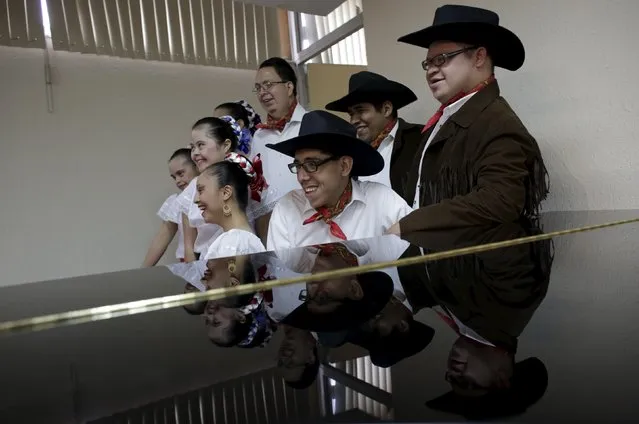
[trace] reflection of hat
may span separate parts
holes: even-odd
[[[491,391],[485,395],[476,397],[459,395],[451,391],[425,403],[429,408],[445,412],[461,415],[469,420],[478,420],[499,418],[518,415],[534,404],[545,394],[548,384],[548,372],[542,361],[533,357],[515,364],[510,388]]]
[[[418,321],[411,319],[409,323],[409,331],[402,333],[396,331],[386,337],[381,337],[377,335],[358,331],[354,331],[349,334],[347,341],[362,347],[369,351],[369,355],[373,364],[377,366],[385,368],[390,367],[402,360],[412,356],[422,351],[432,340],[435,332],[434,329]]]
[[[365,142],[357,139],[355,128],[345,120],[331,113],[324,111],[312,111],[305,114],[301,122],[298,136],[275,144],[267,144],[265,146],[293,158],[296,152],[303,149],[317,149],[336,156],[350,156],[353,160],[352,176],[366,176],[375,175],[384,169],[384,159],[375,149]]]
[[[359,300],[344,300],[333,312],[322,314],[313,313],[309,310],[306,302],[295,309],[286,317],[280,323],[315,332],[322,331],[332,332],[346,329],[367,321],[381,311],[391,298],[393,291],[393,283],[391,277],[383,272],[375,271],[357,275],[356,277],[363,291],[363,297]]]
[[[523,65],[525,58],[525,50],[521,41],[513,32],[499,25],[499,15],[492,11],[475,7],[459,5],[444,5],[437,9],[431,26],[404,36],[397,41],[425,48],[429,48],[434,41],[451,41],[486,47],[495,65],[510,70],[517,70]]]
[[[383,76],[369,71],[363,71],[352,75],[349,80],[349,92],[343,97],[326,105],[325,109],[341,112],[347,112],[348,108],[360,103],[365,103],[379,101],[388,101],[392,103],[395,111],[417,100],[416,96],[412,90],[400,83],[390,80]]]

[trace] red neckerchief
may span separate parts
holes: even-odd
[[[261,159],[261,155],[257,154],[252,161],[253,169],[255,174],[254,178],[251,179],[249,187],[250,187],[251,198],[259,203],[261,200],[261,196],[264,189],[268,188],[268,184],[265,179],[263,173],[263,165]]]
[[[444,109],[459,100],[470,94],[477,92],[481,90],[496,80],[494,75],[493,75],[487,79],[476,86],[468,92],[462,91],[456,95],[447,102],[441,105],[437,111],[428,121],[422,130],[422,133],[425,133],[426,131],[437,123],[443,114]]]
[[[374,149],[378,149],[381,144],[384,140],[390,133],[394,127],[397,121],[397,120],[394,119],[386,125],[382,131],[370,144]]]
[[[314,245],[315,248],[319,249],[319,255],[327,257],[336,254],[340,256],[349,266],[358,266],[359,264],[357,257],[351,252],[341,243],[330,243],[332,244],[320,245]]]
[[[267,281],[274,280],[273,276],[267,275],[268,271],[268,266],[263,264],[258,270],[258,281],[261,282]],[[267,290],[262,292],[264,301],[268,306],[271,306],[273,302],[273,295],[272,290]]]
[[[257,127],[259,129],[267,129],[276,130],[280,132],[282,131],[286,125],[291,119],[297,105],[297,100],[294,101],[289,110],[287,114],[281,119],[277,120],[270,115],[267,116],[267,122],[258,124]]]
[[[343,240],[347,240],[345,235],[337,223],[335,223],[332,219],[341,213],[352,198],[352,184],[350,180],[347,186],[336,204],[333,208],[323,207],[318,208],[316,213],[309,218],[303,221],[303,225],[305,225],[322,220],[329,225],[331,234],[336,237]]]

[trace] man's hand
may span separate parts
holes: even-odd
[[[393,234],[399,236],[401,236],[401,231],[400,227],[399,222],[398,222],[394,224],[384,233],[387,234]]]

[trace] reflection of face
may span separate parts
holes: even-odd
[[[214,341],[222,341],[227,338],[228,333],[233,323],[238,322],[242,323],[246,321],[246,317],[240,310],[222,305],[216,301],[209,301],[205,311],[205,321],[208,328],[208,337]]]
[[[405,333],[409,331],[409,322],[413,319],[410,310],[405,306],[394,295],[378,315],[367,323],[366,329],[375,333],[382,337],[386,337],[389,336],[395,332],[401,333]]]
[[[288,112],[293,100],[293,94],[294,88],[292,82],[281,83],[282,79],[273,67],[265,67],[257,71],[255,83],[262,85],[272,83],[271,87],[267,90],[262,88],[257,94],[259,102],[267,113],[276,119],[282,119]]]
[[[319,166],[316,172],[310,173],[300,167],[297,174],[297,178],[300,185],[304,191],[306,197],[313,208],[324,206],[330,207],[335,205],[346,187],[352,166],[352,158],[348,157],[342,157],[335,160],[331,160]],[[331,157],[329,154],[317,150],[307,149],[296,151],[295,158],[295,162],[301,164],[308,161],[314,161],[318,163]]]
[[[211,165],[222,161],[229,152],[231,143],[230,140],[224,140],[219,143],[208,135],[208,126],[200,126],[191,131],[192,141],[190,144],[192,160],[195,162],[200,172]]]
[[[197,171],[193,165],[182,157],[177,157],[171,160],[168,163],[170,174],[175,183],[177,187],[180,191],[184,190],[187,187],[191,180],[197,176]]]
[[[455,342],[450,352],[448,360],[448,368],[446,374],[446,379],[456,391],[471,395],[482,395],[489,389],[500,388],[507,388],[513,373],[513,356],[503,350],[476,342],[468,338],[461,336]]]
[[[387,124],[391,116],[392,106],[387,101],[379,112],[372,103],[360,103],[348,108],[348,112],[350,117],[350,121],[357,131],[358,138],[369,143],[373,141],[382,131]]]
[[[197,191],[194,201],[197,206],[201,210],[202,216],[207,223],[219,223],[223,214],[222,210],[225,202],[229,200],[230,194],[228,187],[223,188],[219,188],[216,178],[209,175],[206,172],[198,178],[196,187]]]
[[[232,116],[231,111],[227,109],[223,108],[216,108],[213,113],[213,117],[220,118],[224,116]],[[245,124],[243,119],[236,119],[236,121],[242,130],[245,128]]]
[[[444,103],[463,90],[469,89],[468,82],[472,77],[472,73],[474,66],[474,56],[470,58],[467,54],[462,53],[448,59],[442,67],[430,66],[426,76],[428,85],[433,95],[439,102]],[[445,41],[440,41],[430,45],[426,59],[430,59],[441,54],[453,52],[468,46],[453,42]]]
[[[363,296],[363,291],[361,285],[354,276],[346,277],[307,283],[306,287],[308,294],[307,307],[311,312],[320,314],[332,312],[346,300],[360,300]],[[345,262],[335,255],[327,257],[318,256],[311,272],[315,273],[342,268],[346,266]]]
[[[278,369],[286,382],[298,382],[303,374],[306,368],[313,365],[316,360],[315,352],[316,342],[311,333],[308,331],[282,325],[285,335],[278,353]]]

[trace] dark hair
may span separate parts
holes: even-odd
[[[250,124],[250,118],[248,112],[240,103],[232,102],[226,102],[228,103],[223,103],[217,106],[215,109],[223,109],[227,111],[227,115],[229,115],[235,119],[236,121],[241,119],[247,128]]]
[[[295,96],[297,96],[297,77],[294,70],[290,64],[284,59],[280,57],[273,57],[268,59],[261,63],[258,69],[272,67],[281,79],[283,81],[292,83],[294,87],[293,94]]]
[[[232,186],[235,198],[241,211],[245,213],[248,205],[249,193],[249,187],[250,181],[249,177],[243,169],[236,163],[225,160],[209,166],[202,173],[202,175],[207,175],[216,179],[219,187],[223,187],[227,185]]]
[[[190,149],[186,148],[181,148],[177,150],[170,156],[169,162],[177,158],[182,158],[189,163],[192,167],[196,166],[191,157],[191,153]]]
[[[381,112],[383,105],[387,100],[376,100],[372,102],[372,103],[374,107],[377,112]],[[389,101],[391,104],[393,109],[392,111],[391,118],[393,119],[397,119],[398,117],[398,113],[397,109],[393,103]]]
[[[213,139],[219,144],[223,144],[226,139],[231,141],[230,151],[236,151],[238,144],[238,137],[233,130],[232,126],[227,122],[222,119],[213,117],[206,117],[199,120],[193,125],[192,130],[202,127],[206,127],[206,134]]]

